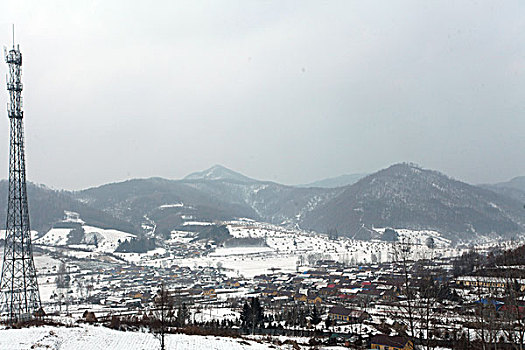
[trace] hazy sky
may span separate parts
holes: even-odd
[[[130,178],[155,176],[178,178],[218,163],[255,178],[294,184],[347,173],[372,172],[401,161],[410,161],[471,183],[494,182],[525,174],[525,2],[521,1],[245,1],[20,1],[0,1],[0,42],[11,46],[11,23],[16,23],[16,37],[24,55],[23,78],[28,180],[58,188],[77,189]],[[0,94],[0,178],[7,178],[9,122],[5,110],[8,96],[3,82]],[[1,61],[0,76],[3,80],[8,67]]]

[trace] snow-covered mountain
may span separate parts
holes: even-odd
[[[353,185],[346,187],[344,191],[322,205],[307,213],[300,223],[303,227],[320,231],[332,228],[351,236],[365,238],[370,237],[372,227],[388,227],[414,229],[418,230],[425,229],[437,231],[452,239],[468,239],[483,236],[509,236],[524,232],[525,214],[522,203],[489,190],[454,180],[436,171],[426,170],[412,164],[397,164],[368,176]]]
[[[509,237],[524,232],[525,214],[523,202],[485,188],[470,185],[450,178],[436,171],[426,170],[410,164],[398,164],[367,176],[354,184],[342,187],[330,188],[311,187],[305,188],[255,180],[220,166],[216,166],[203,172],[195,173],[182,180],[170,180],[158,178],[138,179],[109,184],[77,192],[55,191],[42,187],[30,186],[30,213],[33,227],[42,234],[63,218],[64,211],[78,212],[87,225],[142,235],[146,233],[167,237],[172,230],[185,228],[193,222],[225,221],[245,218],[321,232],[337,229],[340,235],[368,239],[374,236],[373,228],[384,227],[418,230],[435,230],[446,237],[466,240],[483,236],[502,236]],[[5,182],[0,184],[0,215],[5,212],[1,194],[6,189]]]
[[[142,225],[145,216],[154,221],[157,233],[166,235],[172,230],[182,226],[188,221],[206,221],[229,220],[240,218],[246,218],[280,224],[295,224],[307,212],[339,193],[342,189],[302,188],[261,181],[242,182],[230,179],[214,179],[201,179],[167,180],[158,178],[134,180],[101,186],[76,193],[79,199],[120,218],[131,222],[135,225]]]
[[[410,164],[397,164],[365,177],[353,185],[334,188],[302,188],[254,180],[220,167],[215,167],[183,180],[145,179],[107,185],[81,192],[83,200],[138,225],[145,215],[157,225],[157,233],[165,234],[189,221],[229,220],[242,217],[278,224],[286,224],[320,232],[337,229],[341,235],[367,239],[374,235],[373,227],[388,227],[419,230],[435,230],[451,238],[466,239],[484,236],[510,236],[524,231],[525,213],[520,202],[488,190],[454,180],[436,171],[426,170]]]

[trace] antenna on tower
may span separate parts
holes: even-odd
[[[15,26],[13,22],[12,26],[12,30],[13,44],[13,50],[15,47],[15,32],[14,28]]]

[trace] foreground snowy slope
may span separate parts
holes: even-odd
[[[63,327],[38,327],[19,329],[0,329],[0,349],[8,350],[34,349],[79,350],[83,349],[96,350],[107,350],[154,349],[159,348],[159,340],[150,333],[116,331],[107,328],[84,325],[80,327],[67,328]],[[260,344],[255,342],[238,339],[207,336],[191,336],[180,334],[166,335],[166,348],[177,350],[195,350],[199,349],[214,350],[225,350],[248,349],[257,350],[270,348],[270,344]]]

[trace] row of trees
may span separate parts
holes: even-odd
[[[303,305],[295,304],[285,308],[279,313],[274,316],[274,320],[278,322],[284,321],[286,326],[295,327],[307,327],[309,322],[311,326],[312,325],[317,325],[322,321],[321,317],[322,311],[316,306],[310,307]]]

